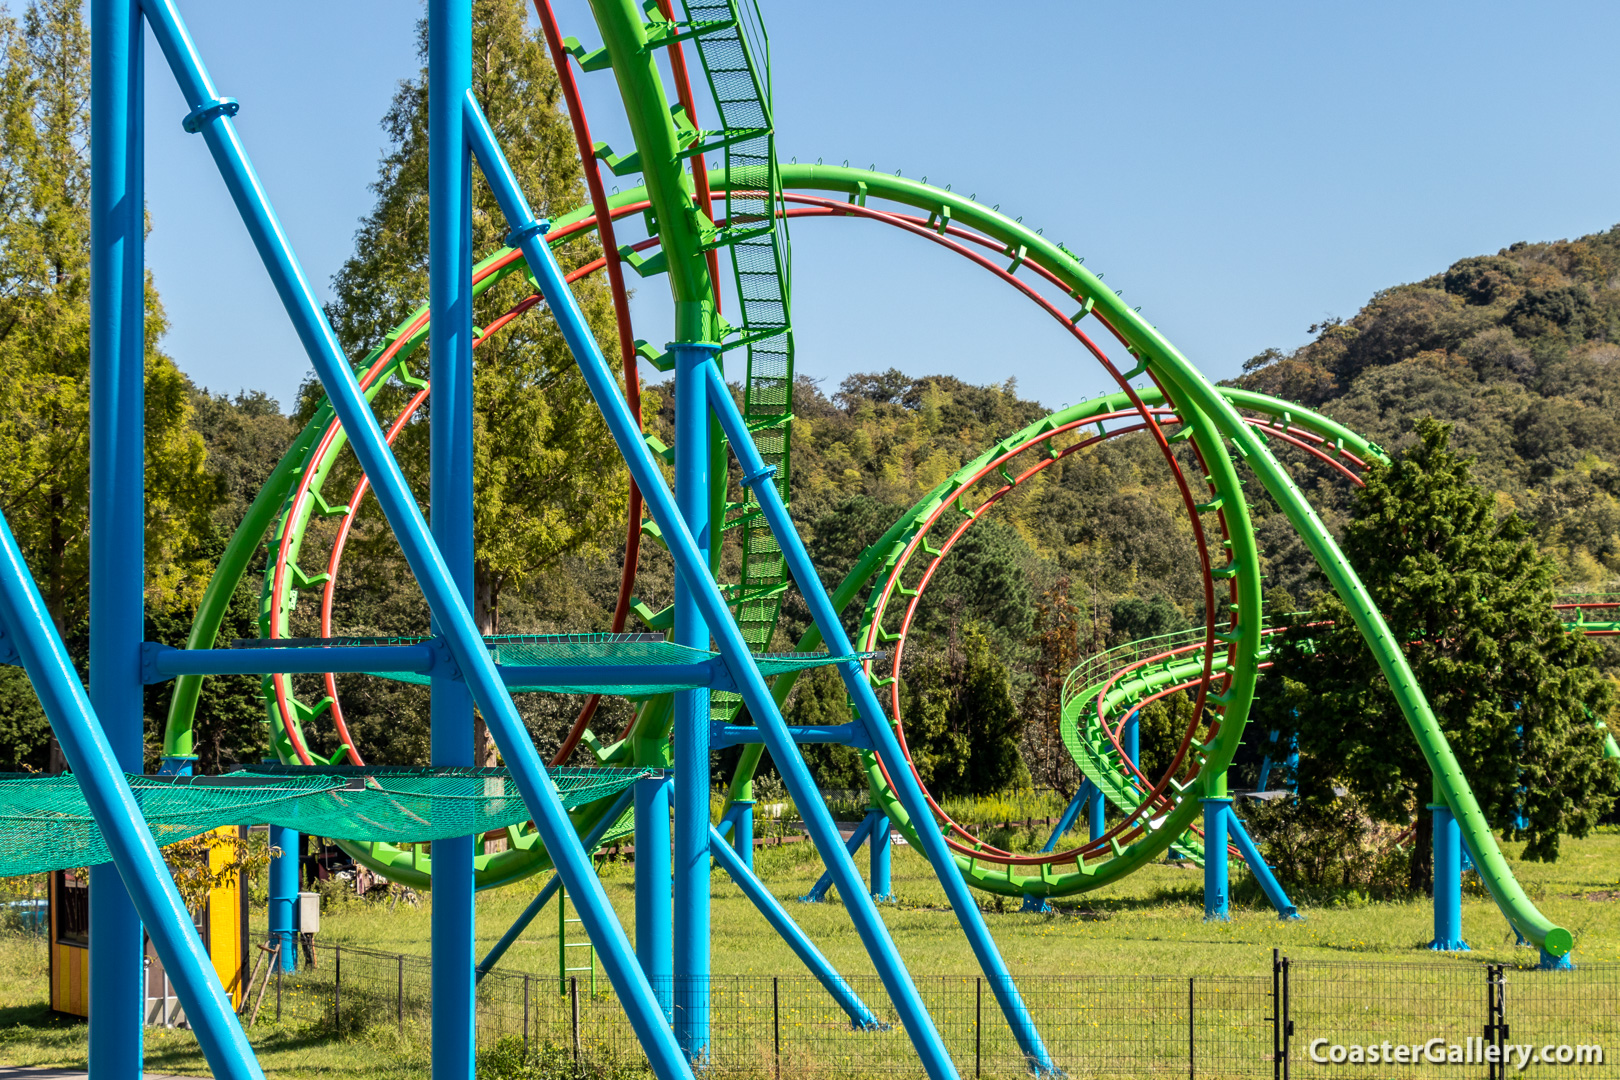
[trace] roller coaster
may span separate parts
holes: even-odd
[[[262,1074],[205,963],[124,773],[139,773],[139,707],[130,767],[129,687],[175,679],[163,742],[165,772],[187,773],[202,679],[231,671],[261,675],[272,749],[283,766],[308,772],[369,769],[345,723],[336,675],[360,672],[432,686],[433,766],[472,767],[472,707],[479,708],[531,819],[507,828],[505,850],[480,854],[469,836],[421,846],[342,837],[353,858],[394,881],[434,889],[435,1075],[471,1075],[473,985],[560,884],[567,887],[657,1076],[690,1076],[708,1054],[708,877],[719,860],[861,1028],[877,1023],[751,871],[751,780],[769,749],[926,1072],[937,1080],[958,1075],[797,748],[800,743],[843,743],[861,752],[875,810],[930,862],[1032,1071],[1057,1071],[971,896],[974,888],[1042,902],[1111,884],[1172,851],[1204,865],[1207,915],[1225,917],[1229,840],[1261,880],[1270,876],[1232,812],[1227,779],[1268,653],[1259,557],[1245,480],[1258,481],[1302,539],[1377,658],[1435,778],[1437,853],[1466,848],[1502,915],[1550,966],[1567,963],[1573,936],[1546,918],[1518,884],[1396,640],[1278,452],[1302,455],[1354,484],[1382,449],[1301,405],[1216,386],[1069,248],[973,196],[873,169],[777,161],[765,29],[749,0],[594,0],[596,49],[564,37],[547,0],[535,4],[583,164],[589,203],[547,222],[535,218],[469,85],[470,4],[429,0],[432,296],[358,360],[343,356],[234,130],[237,102],[218,95],[172,0],[94,0],[95,116],[92,546],[92,688],[83,694],[8,532],[0,616],[36,686],[105,839],[128,903],[105,867],[92,920],[97,942],[125,941],[137,911],[174,980],[216,1075],[253,1080]],[[999,850],[944,813],[911,764],[899,691],[908,637],[923,594],[962,537],[1009,495],[1065,457],[1120,435],[1151,441],[1172,478],[1195,545],[1206,625],[1181,639],[1134,644],[1086,662],[1064,684],[1061,734],[1096,799],[1116,807],[1111,827],[1093,807],[1091,837],[1064,851]],[[827,591],[789,518],[794,376],[789,230],[835,218],[889,227],[972,263],[1066,329],[1082,362],[1100,364],[1118,390],[1057,412],[983,450],[910,509]],[[190,105],[184,129],[204,137],[327,394],[251,505],[212,575],[185,650],[143,648],[143,671],[124,670],[140,634],[139,397],[139,286],[126,271],[139,247],[139,174],[130,86],[139,82],[141,25],[149,24]],[[479,345],[540,309],[555,319],[632,475],[619,596],[608,633],[484,638],[471,618],[471,365]],[[336,600],[345,551],[367,493],[374,495],[424,593],[434,624],[413,638],[346,638]],[[119,994],[135,993],[126,956],[106,944],[93,954],[92,1068],[139,1069],[139,1040],[117,1016]],[[504,886],[553,868],[557,872],[495,952],[473,963],[472,890]],[[1162,776],[1146,776],[1131,748],[1130,719],[1144,705],[1175,692],[1193,696],[1192,718]],[[638,855],[634,950],[595,879],[588,851],[618,836],[634,836]],[[802,669],[835,667],[853,704],[845,724],[790,727],[780,710]],[[512,692],[589,694],[555,757],[542,764],[512,704]],[[423,517],[389,446],[431,399],[433,524]],[[643,769],[634,789],[565,808],[549,770],[577,763]],[[507,246],[473,260],[468,248],[469,160],[480,167],[511,230]],[[626,273],[668,285],[677,341],[662,349],[635,338]],[[592,139],[578,80],[589,73],[616,85],[634,144],[619,151]],[[255,563],[266,544],[258,639],[216,648],[228,602]],[[602,354],[569,287],[595,273],[606,275],[618,332],[617,371]],[[640,364],[674,373],[675,446],[643,429]],[[640,550],[662,546],[677,569],[674,603],[653,612],[634,593]],[[710,826],[710,749],[741,745],[722,830]],[[790,653],[771,653],[785,594],[799,589],[813,624]],[[473,301],[506,279],[530,281],[526,298],[474,328]],[[1603,596],[1568,607],[1575,630],[1612,634],[1618,601]],[[631,698],[635,715],[619,732],[593,731],[602,694]],[[319,590],[319,634],[298,636],[292,614]],[[318,755],[309,733],[329,723],[338,750]],[[740,401],[721,368],[742,359]],[[1284,916],[1295,912],[1273,880],[1266,890]],[[646,237],[621,243],[620,226],[640,222]],[[1456,947],[1439,911],[1435,946]],[[640,182],[609,194],[605,172]],[[845,611],[860,601],[857,634],[845,633]],[[338,486],[350,453],[362,479]],[[404,405],[378,417],[378,399]]]

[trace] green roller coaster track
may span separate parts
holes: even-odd
[[[1213,620],[1192,652],[1119,683],[1085,679],[1066,694],[1063,736],[1083,768],[1136,821],[1095,850],[1012,862],[959,844],[958,868],[974,886],[1002,894],[1066,895],[1114,882],[1176,845],[1192,856],[1201,851],[1191,831],[1201,796],[1225,795],[1225,772],[1241,740],[1264,654],[1259,557],[1243,477],[1257,478],[1308,546],[1378,659],[1493,898],[1517,931],[1555,956],[1568,952],[1572,936],[1546,919],[1518,886],[1398,645],[1325,526],[1268,444],[1274,436],[1303,431],[1338,452],[1377,458],[1378,449],[1331,420],[1296,405],[1216,387],[1064,245],[974,199],[900,176],[847,167],[776,164],[764,34],[735,0],[686,3],[683,22],[628,0],[592,0],[602,48],[569,46],[584,70],[612,69],[636,146],[622,155],[599,143],[593,151],[617,175],[641,174],[643,185],[607,200],[614,216],[642,208],[655,243],[622,246],[616,254],[644,277],[661,275],[669,281],[678,338],[749,350],[744,409],[757,445],[787,497],[794,379],[785,201],[801,194],[863,210],[880,201],[889,223],[991,253],[1004,277],[1036,275],[1067,295],[1070,327],[1100,325],[1128,351],[1133,368],[1112,371],[1120,391],[1054,414],[1001,441],[940,485],[865,552],[833,595],[841,609],[869,591],[861,627],[868,646],[897,639],[881,622],[887,596],[908,594],[902,576],[934,520],[956,512],[988,469],[1029,448],[1055,455],[1077,426],[1106,416],[1137,424],[1160,445],[1171,468],[1196,467],[1183,492],[1201,548]],[[229,544],[204,598],[187,647],[214,646],[228,601],[267,535],[277,573],[267,573],[261,613],[265,636],[281,635],[300,592],[328,582],[299,568],[298,557],[314,517],[353,513],[322,493],[345,441],[329,407],[322,405],[270,477]],[[1210,739],[1189,749],[1198,772],[1155,817],[1123,775],[1107,735],[1093,725],[1173,681],[1194,682],[1219,720]],[[748,496],[728,503],[724,468],[716,467],[713,513],[741,538],[743,568],[730,596],[736,617],[756,653],[768,649],[788,584],[780,558]],[[426,334],[425,308],[404,321],[356,368],[372,398],[391,379],[420,396],[428,387],[410,361]],[[665,764],[668,747],[668,698],[641,701],[627,738],[608,743],[589,736],[585,743],[602,763]],[[654,57],[691,42],[720,115],[718,130],[699,129],[686,102],[670,103]],[[305,705],[272,676],[264,681],[273,746],[283,762],[307,753],[302,726],[334,708],[331,699]],[[514,829],[509,850],[478,857],[478,887],[505,885],[550,864],[532,833]],[[394,879],[420,886],[431,882],[428,859],[383,845],[349,844],[351,855]],[[167,755],[189,755],[200,679],[178,680],[164,738]],[[865,755],[877,805],[913,840],[919,827],[900,806],[874,757]],[[716,252],[729,250],[738,305],[737,326],[719,314]],[[478,264],[477,291],[525,268],[515,251],[503,248]],[[565,243],[597,226],[593,210],[584,207],[553,221],[552,243]],[[732,796],[745,799],[760,752],[749,746],[732,780]],[[574,814],[582,834],[607,810],[598,803]],[[781,675],[772,687],[779,703],[792,691],[794,675]],[[637,610],[651,627],[665,628],[668,613]],[[716,716],[730,717],[737,702],[717,693]],[[724,168],[685,167],[722,152]],[[638,342],[641,356],[665,368],[659,351]],[[725,200],[725,218],[715,220],[711,192]],[[797,647],[815,649],[820,637],[811,630]],[[715,438],[715,462],[722,467],[725,447]],[[1240,409],[1266,417],[1258,427]],[[1140,375],[1153,385],[1130,389]]]

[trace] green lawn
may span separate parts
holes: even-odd
[[[1513,946],[1513,934],[1484,896],[1465,895],[1462,923],[1473,953],[1446,959],[1420,950],[1430,936],[1431,911],[1425,901],[1306,907],[1304,921],[1282,924],[1263,906],[1239,905],[1230,923],[1203,923],[1200,873],[1164,864],[1144,870],[1118,885],[1062,904],[1055,915],[1021,915],[1013,903],[984,898],[989,926],[1015,976],[1077,977],[1128,973],[1198,976],[1269,973],[1269,950],[1275,946],[1296,959],[1422,962],[1455,965],[1534,961],[1534,953]],[[1620,830],[1611,829],[1585,840],[1568,842],[1556,865],[1514,863],[1514,870],[1546,915],[1575,932],[1577,962],[1620,962]],[[260,1023],[252,1039],[272,1080],[369,1075],[425,1076],[426,1040],[408,1024],[403,1039],[388,1025],[337,1041],[323,1027]],[[84,1066],[86,1028],[46,1011],[45,949],[23,938],[0,941],[0,1066]],[[918,976],[974,974],[977,968],[940,890],[919,855],[897,846],[892,867],[898,902],[882,909],[902,953]],[[840,903],[796,904],[821,870],[810,844],[761,850],[757,867],[774,892],[839,970],[852,977],[873,972]],[[716,873],[713,890],[713,965],[715,973],[761,976],[802,974],[796,960],[729,880]],[[359,901],[332,905],[324,915],[319,942],[423,955],[430,951],[429,903],[416,907]],[[556,919],[548,909],[506,957],[502,968],[544,974],[556,971]],[[202,1075],[207,1071],[189,1034],[153,1031],[148,1037],[148,1069]],[[481,897],[477,933],[480,952],[493,943],[533,894],[521,885]],[[623,863],[603,866],[602,879],[626,927],[632,926],[633,872]],[[257,910],[254,931],[262,930],[264,912]]]

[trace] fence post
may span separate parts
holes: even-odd
[[[403,965],[404,955],[400,953],[397,957],[397,995],[396,1000],[397,1022],[399,1032],[403,1035],[403,999],[404,977]]]
[[[1194,977],[1188,977],[1188,1080],[1195,1080],[1195,1029],[1194,1010],[1195,1006],[1194,991]]]
[[[1273,1014],[1270,1018],[1273,1024],[1273,1067],[1274,1080],[1281,1080],[1283,1056],[1282,1031],[1281,968],[1280,949],[1273,948],[1272,990],[1272,1008]]]
[[[982,1004],[983,976],[977,976],[975,984],[975,1020],[974,1024],[975,1042],[975,1080],[982,1076]]]
[[[341,1031],[341,946],[334,946],[334,1035]]]
[[[530,1019],[531,997],[531,977],[526,973],[523,978],[523,1038],[526,1057],[530,1051]]]
[[[779,977],[773,977],[773,1039],[776,1080],[780,1080],[781,1071],[781,1040],[780,1017],[779,988]]]
[[[1284,955],[1281,960],[1282,970],[1282,1043],[1283,1063],[1282,1074],[1283,1080],[1289,1080],[1291,1065],[1291,1039],[1294,1029],[1291,1013],[1290,980],[1291,960]]]
[[[1488,965],[1486,970],[1487,978],[1487,1022],[1483,1029],[1485,1037],[1482,1046],[1503,1046],[1509,1036],[1509,1028],[1505,1018],[1505,965]],[[1496,1062],[1487,1060],[1489,1080],[1508,1077],[1507,1068],[1499,1049]]]
[[[579,1062],[580,1052],[580,1024],[578,986],[578,976],[570,975],[569,980],[573,1052],[575,1062]]]

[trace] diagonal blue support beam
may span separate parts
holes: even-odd
[[[869,810],[866,816],[853,832],[844,846],[851,857],[870,836],[881,813],[875,810]],[[800,897],[800,902],[811,903],[822,902],[833,881],[831,870],[825,870],[806,895]]]
[[[1226,813],[1230,837],[1237,845],[1247,865],[1281,920],[1289,921],[1299,920],[1303,918],[1286,894],[1241,821],[1232,808],[1228,806]]]
[[[125,773],[51,621],[43,601],[7,523],[0,514],[0,625],[18,650],[38,698],[112,856],[113,865],[180,998],[213,1075],[221,1080],[263,1080],[264,1076],[128,784]],[[116,1002],[117,1007],[138,1013],[143,995],[138,984],[136,999]]]
[[[715,859],[846,1013],[855,1029],[880,1030],[886,1028],[860,999],[760,881],[745,865],[726,839],[711,827],[710,848]]]
[[[476,980],[481,981],[518,939],[558,890],[561,884],[561,878],[554,872],[545,885],[476,967]],[[635,789],[633,785],[624,790],[606,814],[601,817],[584,838],[583,845],[588,852],[594,850],[611,827],[621,818],[633,799]]]
[[[691,1073],[665,1022],[664,1017],[551,781],[528,735],[468,609],[393,456],[243,148],[236,131],[171,0],[144,0],[145,13],[192,112],[189,122],[203,136],[273,284],[339,418],[455,662],[473,695],[581,916],[655,1075],[662,1080],[690,1080]]]
[[[1065,809],[1052,834],[1040,850],[1043,854],[1053,852],[1060,838],[1072,828],[1082,807],[1087,803],[1094,786],[1088,778],[1081,785]]]
[[[848,852],[803,760],[732,616],[723,595],[654,460],[554,256],[540,238],[549,224],[535,219],[475,99],[469,96],[466,105],[473,148],[512,231],[510,241],[521,248],[541,292],[547,301],[655,522],[659,525],[679,575],[692,586],[693,597],[717,643],[733,679],[805,819],[806,828],[848,902],[853,923],[931,1080],[955,1080],[957,1071]],[[1042,1047],[1035,1066],[1049,1072],[1051,1063]],[[834,619],[839,641],[848,640]],[[883,728],[892,743],[895,735]]]
[[[1032,1069],[1047,1074],[1056,1069],[1020,994],[942,835],[932,827],[932,812],[860,663],[852,661],[837,665],[845,686],[904,807],[916,826],[915,833],[935,871],[1003,1013]],[[708,367],[710,403],[742,467],[743,484],[751,487],[787,563],[788,568],[831,652],[844,655],[854,652],[846,632],[785,507],[726,384],[714,365]]]

